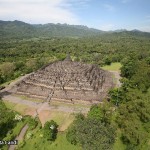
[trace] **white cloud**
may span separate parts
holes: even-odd
[[[113,5],[107,4],[102,5],[109,11],[114,11],[115,9],[115,7]]]
[[[79,24],[79,17],[77,16],[72,12],[70,7],[74,7],[72,5],[79,3],[83,5],[87,5],[85,4],[89,1],[87,0],[43,0],[0,0],[0,19],[3,20],[19,20],[32,23],[62,23],[75,24]]]

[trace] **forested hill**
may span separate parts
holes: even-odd
[[[101,30],[90,28],[86,27],[88,26],[78,25],[59,24],[47,23],[49,24],[30,24],[23,22],[15,20],[16,21],[0,21],[0,39],[12,39],[10,38],[17,39],[31,38],[48,37],[82,37],[93,36],[109,34],[118,35],[136,36],[145,37],[150,37],[150,33],[144,32],[142,32],[138,30],[126,31],[128,30],[119,30],[108,32],[103,31]]]
[[[98,35],[102,33],[104,33],[104,31],[99,30],[86,27],[87,26],[76,25],[58,24],[53,24],[51,23],[42,25],[40,24],[32,25],[34,24],[29,24],[19,21],[0,21],[0,38],[4,39],[9,38],[19,38],[17,39],[23,38],[42,37],[80,37],[87,36]]]

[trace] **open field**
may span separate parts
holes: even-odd
[[[73,121],[75,117],[75,116],[76,115],[69,112],[65,112],[57,111],[51,110],[53,111],[43,110],[45,111],[41,111],[40,115],[39,113],[39,118],[43,126],[45,122],[50,120],[54,120],[59,126],[58,130],[61,131],[65,131]]]
[[[4,102],[6,106],[6,107],[19,113],[23,115],[25,115],[25,114],[27,110],[28,108],[29,110],[29,107],[25,105],[21,104],[12,103],[7,101],[4,101]]]
[[[44,102],[44,100],[40,99],[35,98],[37,99],[33,98],[31,98],[24,95],[20,95],[14,94],[13,95],[22,99],[24,99],[28,101],[37,102]]]
[[[51,101],[50,104],[52,106],[56,107],[56,108],[60,106],[66,106],[76,108],[76,109],[81,108],[90,108],[91,104],[84,104],[80,103],[82,104],[78,103],[80,104],[75,103],[75,104],[70,103],[66,103],[57,101]]]
[[[119,71],[122,65],[120,63],[116,62],[117,63],[111,63],[111,65],[107,65],[102,67],[102,69],[109,71]]]
[[[72,122],[74,120],[75,114],[71,112],[60,111],[56,109],[51,109],[53,110],[42,110],[38,115],[39,118],[43,126],[46,121],[52,120],[56,121],[59,126],[59,131],[63,131],[67,129],[68,127]],[[11,109],[21,114],[22,115],[27,115],[34,116],[36,109],[37,108],[30,107],[26,105],[13,103],[12,102],[4,101],[5,104],[7,108]],[[64,109],[66,108],[65,106]]]
[[[42,137],[39,136],[43,133],[42,132],[41,130],[36,130],[38,131],[33,133],[33,137],[30,139],[26,140],[26,141],[25,145],[21,148],[18,149],[21,150],[35,150],[33,149],[40,150],[80,150],[82,149],[78,146],[75,146],[69,143],[66,138],[66,134],[65,133],[61,133],[59,132],[57,136],[57,140],[56,138],[55,142],[51,143],[51,142],[46,140]]]

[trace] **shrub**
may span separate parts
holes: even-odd
[[[58,130],[57,129],[58,126],[57,123],[52,120],[47,122],[46,122],[43,129],[44,138],[45,136],[48,140],[53,141],[56,139]]]

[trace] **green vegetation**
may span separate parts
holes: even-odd
[[[1,99],[0,101],[0,119],[1,117],[0,122],[0,133],[1,131],[0,135],[0,139],[4,139],[2,138],[6,137],[6,135],[8,131],[13,129],[16,123],[14,120],[15,116],[14,112],[9,110],[10,109],[7,109],[5,105],[2,101]]]
[[[0,102],[0,119],[1,117],[0,122],[0,139],[3,140],[7,141],[14,140],[16,136],[18,136],[21,130],[27,122],[29,117],[26,117],[22,118],[22,116],[17,114],[17,113],[7,108],[4,103],[3,103],[1,99]],[[0,145],[0,148],[7,149],[7,145]]]
[[[98,149],[97,146],[101,149],[116,149],[119,147],[124,150],[131,150],[129,149],[136,150],[147,150],[149,146],[150,130],[150,96],[150,64],[148,60],[149,56],[142,54],[138,55],[134,53],[131,53],[122,61],[121,74],[123,78],[121,79],[122,85],[120,88],[111,89],[109,93],[110,97],[108,105],[106,101],[100,105],[96,105],[92,106],[88,115],[86,119],[82,116],[78,117],[72,124],[68,130],[67,134],[67,138],[70,143],[75,144],[81,144],[83,149]],[[103,132],[103,138],[98,130],[104,131],[108,131],[110,133],[108,138],[107,132]],[[107,139],[113,142],[111,143],[107,143]],[[106,141],[100,144],[99,143],[104,140]],[[102,127],[103,123],[105,125]],[[95,127],[98,125],[98,128]],[[106,146],[110,146],[109,148]]]
[[[102,67],[102,69],[110,71],[120,71],[121,65],[122,67],[121,63],[116,63],[118,62],[114,63],[111,63],[111,65],[107,65]]]
[[[26,105],[13,103],[5,100],[4,102],[6,106],[6,107],[19,113],[23,115],[24,115],[27,108],[30,108]]]
[[[125,64],[125,62],[128,58],[131,53],[136,57],[141,59],[150,55],[149,49],[150,45],[149,38],[143,36],[141,37],[129,34],[129,33],[114,33],[110,34],[104,34],[99,36],[79,38],[70,38],[66,37],[64,38],[58,37],[36,38],[27,39],[29,40],[23,39],[18,40],[14,38],[9,40],[0,40],[0,64],[1,62],[0,69],[0,82],[1,84],[8,81],[12,80],[20,76],[30,72],[35,71],[45,65],[54,61],[61,60],[65,58],[67,53],[70,53],[71,57],[76,61],[81,61],[83,62],[95,64],[101,67],[111,63],[110,67],[104,67],[104,69],[118,70],[121,63]],[[149,61],[149,58],[146,59]]]
[[[125,150],[126,149],[126,145],[124,144],[123,143],[121,139],[121,135],[120,131],[117,131],[117,135],[116,140],[113,147],[113,150]]]
[[[48,149],[55,150],[81,150],[80,146],[75,146],[69,143],[66,138],[66,134],[64,133],[58,133],[57,138],[53,143],[51,143],[43,138],[42,136],[41,138],[42,135],[40,131],[37,131],[37,132],[33,134],[33,136],[30,140],[26,140],[25,145],[21,148],[20,149],[20,150],[35,149],[35,146],[37,150],[50,150]]]
[[[68,112],[54,111],[50,111],[50,115],[49,118],[50,118],[55,121],[56,121],[56,122],[59,126],[60,130],[62,128],[66,129],[66,128],[74,119],[74,115]]]
[[[66,138],[66,134],[63,132],[58,132],[57,137],[54,142],[46,139],[48,138],[44,138],[44,133],[43,131],[47,132],[47,129],[43,128],[42,129],[41,124],[37,118],[36,120],[38,123],[36,127],[34,128],[30,128],[30,126],[23,141],[20,141],[18,147],[17,145],[17,149],[22,150],[30,149],[45,150],[50,150],[48,149],[57,150],[80,150],[82,149],[78,146],[75,146],[69,143]],[[54,123],[53,120],[52,123]]]
[[[121,138],[122,142],[126,145],[126,149],[138,150],[139,149],[147,149],[150,135],[150,123],[149,125],[150,119],[150,93],[148,92],[150,88],[150,83],[149,85],[150,77],[150,67],[148,62],[146,61],[148,56],[143,58],[134,56],[134,60],[132,53],[131,56],[126,60],[121,69],[121,73],[123,77],[122,82],[123,84],[121,88],[110,93],[111,97],[111,100],[114,104],[114,100],[118,101],[117,106],[118,106],[117,110],[118,114],[116,118],[116,122],[121,132]]]
[[[34,119],[30,117],[31,118],[28,118],[27,122],[29,126],[31,129],[31,130],[35,128],[36,128],[36,127],[38,124],[38,120],[39,119],[35,118]]]
[[[15,20],[17,21],[0,21],[0,34],[1,32],[0,38],[5,40],[11,38],[19,39],[28,38],[34,38],[36,39],[38,37],[69,37],[73,38],[86,36],[97,35],[103,33],[103,31],[98,30],[89,28],[85,26],[79,25],[75,25],[59,24],[55,24],[51,23],[42,25],[40,24],[35,25],[29,24],[19,21]]]
[[[63,133],[58,132],[57,137],[49,128],[51,123],[46,123],[43,129],[38,119],[27,119],[28,126],[30,126],[24,141],[20,141],[18,148],[19,150],[34,149],[45,150],[50,149],[59,150],[66,149],[64,150],[97,149],[130,150],[148,150],[150,146],[150,74],[150,33],[125,32],[115,33],[108,33],[99,35],[90,30],[80,32],[83,35],[96,35],[82,38],[78,32],[87,27],[77,27],[65,25],[57,25],[57,28],[51,34],[47,32],[50,28],[54,29],[55,25],[41,25],[34,26],[16,21],[11,23],[15,31],[8,30],[10,31],[6,34],[6,28],[0,28],[4,36],[0,41],[0,84],[3,84],[20,76],[36,70],[49,63],[59,60],[63,60],[69,52],[74,61],[79,61],[98,65],[98,66],[110,71],[120,71],[122,78],[121,80],[122,84],[120,88],[111,89],[109,92],[109,99],[107,99],[100,105],[93,105],[86,117],[82,115],[78,115],[75,119],[73,114],[54,111],[54,112],[49,111],[49,120],[54,120],[53,124],[57,126],[55,122],[59,125],[59,129],[64,131],[69,126],[68,130]],[[0,138],[2,139],[6,138],[10,139],[17,135],[24,124],[24,119],[21,123],[13,119],[17,113],[11,110],[14,110],[24,115],[27,106],[4,101],[0,103],[0,131],[1,131]],[[0,25],[7,27],[9,23],[7,22],[0,22]],[[60,104],[51,104],[57,108]],[[63,31],[59,32],[58,28],[63,28]],[[80,105],[75,105],[76,109],[80,107]],[[24,27],[24,31],[20,32]],[[66,105],[72,107],[72,106],[68,104]]]
[[[39,99],[35,98],[37,99],[33,98],[31,98],[24,95],[20,95],[14,94],[16,98],[17,97],[18,97],[24,100],[26,100],[34,102],[43,102],[45,100]]]
[[[56,140],[58,129],[57,131],[58,126],[57,123],[52,120],[50,121],[49,121],[44,124],[43,133],[43,137],[47,139],[47,140],[54,141],[55,141],[55,138]]]
[[[91,107],[91,109],[86,118],[82,115],[81,114],[77,116],[75,120],[70,127],[67,132],[67,134],[66,136],[68,141],[73,144],[75,145],[77,144],[81,145],[83,149],[91,150],[91,149],[95,150],[99,149],[103,150],[112,149],[115,141],[115,128],[111,119],[112,112],[107,105],[106,105],[102,107],[101,105],[97,106],[95,105]]]

